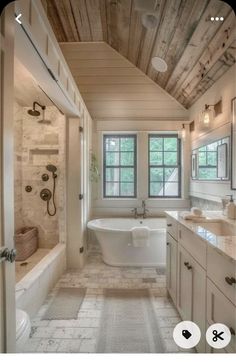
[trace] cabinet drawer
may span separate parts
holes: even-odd
[[[203,241],[195,234],[183,226],[179,224],[179,242],[191,255],[202,267],[206,269],[206,256],[207,244]]]
[[[211,281],[212,280],[207,279],[207,320],[210,325],[216,323],[221,323],[226,325],[230,329],[236,333],[236,306],[229,300],[225,296]],[[231,347],[235,352],[236,348],[236,342],[235,335],[232,335],[231,341],[228,348],[224,348],[229,352]]]
[[[178,222],[174,219],[169,216],[168,215],[166,219],[167,227],[167,233],[168,233],[176,240],[178,240]]]
[[[236,305],[236,284],[229,281],[233,278],[236,279],[236,264],[226,257],[222,255],[215,249],[209,246],[207,248],[207,275],[215,284],[225,295],[229,299]]]

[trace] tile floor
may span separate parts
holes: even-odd
[[[166,352],[171,353],[181,351],[174,342],[172,336],[173,327],[181,320],[175,308],[167,296],[166,287],[166,280],[163,270],[152,268],[114,267],[103,264],[99,247],[93,244],[90,248],[87,262],[83,270],[79,271],[67,271],[60,279],[32,321],[32,329],[30,337],[24,348],[23,352],[54,353],[95,353],[97,345],[101,314],[104,301],[103,288],[148,288],[151,294],[151,298],[153,303],[157,320],[160,330]],[[44,314],[56,293],[59,287],[87,287],[86,295],[79,311],[77,319],[73,320],[42,320]]]

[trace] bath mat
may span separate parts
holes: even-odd
[[[67,288],[60,288],[48,309],[44,315],[42,319],[45,320],[59,320],[76,319],[78,315],[79,310],[85,296],[86,292],[86,288],[76,288],[71,287]]]
[[[164,351],[160,336],[160,331],[156,320],[154,311],[148,289],[104,289],[105,302],[103,309],[97,352],[102,353],[163,353]]]

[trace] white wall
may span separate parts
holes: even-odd
[[[182,128],[182,122],[162,122],[129,120],[131,121],[120,121],[119,123],[104,121],[96,121],[93,133],[93,151],[97,157],[99,166],[100,178],[98,183],[93,183],[92,213],[93,217],[106,216],[130,216],[132,208],[141,206],[141,200],[145,198],[149,211],[148,215],[163,214],[164,210],[188,209],[189,205],[188,193],[189,182],[190,148],[188,133],[188,127],[186,124],[187,136],[186,140],[182,146],[182,158],[181,162],[182,168],[182,198],[164,198],[158,199],[152,198],[148,199],[148,132],[169,131],[176,132]],[[104,199],[102,189],[103,183],[102,178],[103,174],[102,169],[102,137],[104,132],[129,132],[137,133],[137,151],[138,155],[137,172],[137,180],[138,184],[137,193],[137,198],[117,199]]]
[[[190,120],[195,120],[195,131],[191,135],[191,142],[192,150],[213,141],[230,135],[231,131],[231,101],[236,95],[236,65],[232,66],[227,73],[226,73],[190,108]],[[213,182],[190,180],[190,195],[192,196],[210,200],[220,202],[222,197],[223,197],[227,194],[233,194],[236,199],[236,191],[232,191],[230,187],[230,181],[217,181]],[[222,102],[222,113],[217,116],[212,122],[209,130],[205,131],[201,130],[199,122],[199,115],[204,109],[205,104],[216,104],[221,98]]]

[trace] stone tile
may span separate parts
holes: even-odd
[[[57,347],[58,348],[61,341],[62,340],[48,339],[43,339],[45,340],[41,340],[36,350],[36,352],[40,352],[49,353],[49,352],[54,353],[57,351]]]
[[[142,281],[144,283],[156,283],[156,279],[154,278],[143,278]]]
[[[40,343],[41,339],[39,338],[30,338],[24,346],[22,350],[22,353],[33,353],[35,352],[37,348]]]
[[[32,327],[31,330],[31,337],[34,338],[51,338],[55,330],[55,328],[49,327]]]
[[[69,340],[61,340],[61,341],[57,349],[57,352],[64,353],[79,353],[80,351],[80,346],[82,341],[79,339],[71,339]]]
[[[80,352],[83,353],[96,353],[97,341],[98,340],[92,339],[83,339],[80,347]]]
[[[52,336],[53,338],[62,339],[70,339],[74,338],[76,328],[71,328],[65,327],[67,328],[63,327],[65,328],[58,328],[54,329]]]

